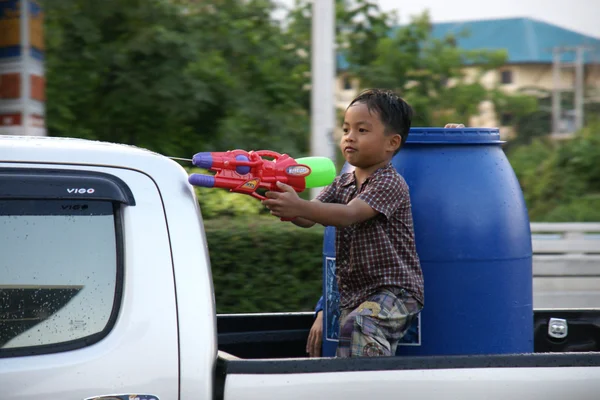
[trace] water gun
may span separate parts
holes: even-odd
[[[275,183],[279,181],[293,187],[296,192],[301,192],[307,189],[326,186],[333,182],[336,176],[335,164],[327,157],[308,157],[295,159],[286,154],[280,154],[276,152],[267,150],[255,151],[246,151],[237,149],[224,152],[201,152],[194,155],[192,161],[193,165],[216,173],[215,175],[193,174],[189,175],[189,183],[199,187],[228,189],[232,192],[243,193],[262,200],[267,198],[256,192],[261,188],[270,191],[280,191]],[[266,157],[272,158],[273,160],[264,159]]]

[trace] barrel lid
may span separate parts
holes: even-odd
[[[407,140],[407,144],[413,143],[417,144],[421,143],[434,144],[469,144],[473,143],[480,144],[503,144],[505,141],[500,140],[499,128],[457,128],[415,127],[411,128]]]

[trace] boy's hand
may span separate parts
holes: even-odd
[[[365,221],[376,216],[378,212],[363,200],[356,198],[346,204],[323,203],[319,201],[310,201],[301,199],[292,187],[283,183],[277,182],[277,186],[284,192],[269,191],[264,195],[268,198],[261,202],[270,210],[272,215],[289,220],[302,219],[298,225],[308,227],[316,223],[326,226],[345,227],[357,223]]]
[[[301,206],[304,201],[300,198],[295,190],[290,186],[277,181],[277,185],[283,192],[268,191],[265,195],[268,199],[261,202],[270,210],[272,215],[282,218],[293,219],[299,216]]]
[[[464,128],[465,126],[464,124],[450,123],[447,124],[443,127],[446,128]]]
[[[319,311],[311,329],[308,338],[306,346],[306,351],[310,357],[320,357],[321,353],[321,349],[323,328],[323,312]]]

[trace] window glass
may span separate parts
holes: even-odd
[[[107,201],[55,200],[0,200],[0,354],[6,349],[57,344],[85,338],[103,331],[111,320],[117,284],[117,240],[113,204]]]

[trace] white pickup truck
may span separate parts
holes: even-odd
[[[534,354],[337,359],[305,357],[304,344],[313,319],[312,313],[229,315],[216,315],[209,255],[200,209],[186,171],[176,162],[159,154],[129,146],[72,139],[0,137],[0,400],[158,399],[162,400],[235,399],[339,399],[504,400],[508,399],[595,400],[600,399],[600,314],[597,310],[535,310],[535,350]],[[568,323],[569,333],[549,330],[548,320],[553,317]]]

